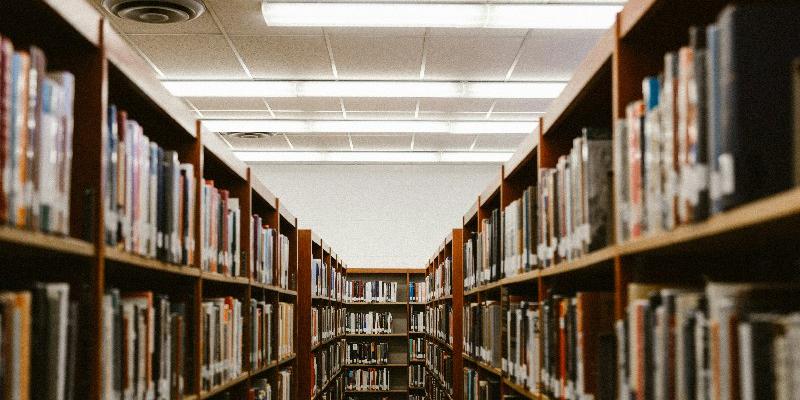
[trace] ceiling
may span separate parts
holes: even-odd
[[[110,21],[149,63],[162,80],[436,80],[459,81],[568,81],[575,69],[603,32],[599,30],[457,29],[453,28],[348,28],[268,27],[261,15],[261,0],[204,0],[208,10],[196,20],[178,24],[154,25],[131,22],[110,16]],[[448,120],[531,121],[532,127],[550,103],[550,99],[352,98],[247,98],[185,97],[186,105],[201,119],[263,119]],[[239,150],[301,151],[513,151],[522,139],[521,134],[497,134],[465,135],[447,134],[315,133],[311,134],[285,134],[259,139],[226,138],[233,148]],[[558,3],[610,3],[606,1],[573,1]],[[97,6],[102,0],[90,0]]]

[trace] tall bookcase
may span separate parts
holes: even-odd
[[[612,239],[609,245],[572,260],[498,280],[464,291],[463,303],[499,301],[504,312],[508,309],[509,296],[517,296],[529,301],[544,301],[550,294],[572,296],[579,292],[614,292],[614,319],[623,320],[628,303],[628,285],[632,283],[657,283],[679,287],[690,285],[701,287],[707,281],[741,282],[752,281],[797,281],[797,276],[786,261],[798,257],[788,233],[800,226],[800,188],[793,189],[744,204],[701,221],[629,241]],[[527,187],[536,186],[541,168],[555,168],[559,156],[568,155],[574,139],[581,135],[581,127],[595,127],[613,131],[613,121],[625,117],[625,105],[642,97],[642,82],[645,77],[659,74],[664,69],[664,54],[689,44],[689,27],[712,24],[722,9],[733,2],[717,0],[699,3],[687,0],[630,0],[618,15],[615,24],[605,32],[577,69],[564,90],[539,121],[539,129],[526,137],[516,152],[463,216],[464,242],[474,233],[482,231],[482,222],[495,209],[501,210],[522,196]],[[534,400],[547,399],[547,395],[538,391],[530,391],[514,382],[503,371],[463,353],[464,365],[476,369],[480,377],[493,377],[500,381],[499,399],[507,395]],[[503,357],[506,357],[506,323],[504,314],[503,323],[491,332],[501,336]],[[611,205],[615,216],[619,217],[616,203]],[[613,364],[599,368],[616,368]],[[543,384],[538,376],[538,388]]]
[[[428,373],[426,379],[426,396],[433,396],[432,389],[444,394],[444,399],[463,399],[463,385],[459,384],[463,365],[463,331],[462,320],[464,299],[463,282],[463,229],[458,228],[451,231],[439,247],[438,251],[430,260],[426,268],[426,276],[435,275],[437,268],[445,268],[446,263],[450,263],[450,282],[446,284],[451,287],[448,294],[446,290],[439,294],[434,293],[436,289],[429,284],[428,290],[429,298],[425,305],[426,313],[426,368]],[[450,308],[449,332],[444,332],[448,335],[448,340],[438,337],[432,330],[432,322],[427,319],[430,311],[436,307]],[[428,362],[432,356],[427,349],[435,349],[450,358],[451,368],[449,373],[441,368],[436,368]],[[429,277],[428,283],[436,281]],[[450,384],[448,389],[446,382]]]
[[[362,368],[389,368],[390,378],[389,390],[354,391],[346,390],[345,394],[350,397],[367,399],[387,397],[393,399],[401,398],[409,393],[408,377],[409,369],[408,339],[414,336],[410,329],[410,311],[418,302],[411,303],[409,296],[409,282],[419,282],[423,271],[419,269],[391,268],[347,268],[347,281],[380,281],[397,283],[397,302],[346,302],[348,312],[370,311],[383,312],[392,312],[392,334],[375,334],[371,335],[353,334],[346,334],[347,343],[387,342],[389,347],[388,364],[365,365],[347,364],[346,370]]]
[[[33,0],[0,4],[0,35],[10,39],[16,48],[40,47],[46,55],[49,70],[66,70],[75,75],[74,143],[70,200],[70,236],[63,237],[22,230],[6,226],[0,227],[0,259],[6,267],[0,269],[3,290],[28,290],[35,281],[70,283],[72,299],[80,302],[80,320],[75,398],[98,400],[102,398],[103,319],[102,300],[107,290],[113,287],[125,292],[149,292],[169,296],[171,301],[184,303],[187,309],[184,384],[184,399],[216,398],[225,393],[241,399],[256,380],[266,379],[275,385],[278,370],[297,369],[295,355],[251,365],[249,331],[252,321],[248,306],[251,298],[266,302],[277,308],[278,302],[297,304],[297,218],[232,153],[217,135],[205,131],[182,103],[167,92],[144,61],[88,2],[81,0]],[[195,199],[194,262],[190,265],[177,265],[134,254],[106,245],[103,198],[107,190],[103,165],[105,146],[103,133],[108,123],[107,109],[112,103],[139,123],[148,137],[164,149],[176,151],[181,162],[191,164],[194,170]],[[241,300],[244,320],[243,335],[242,374],[207,390],[201,390],[201,366],[203,362],[202,325],[202,302],[205,297],[230,297]],[[200,192],[205,179],[214,180],[216,187],[227,190],[240,201],[241,219],[239,230],[241,249],[242,276],[227,276],[201,271]],[[256,214],[277,233],[287,236],[289,243],[289,287],[282,288],[257,282],[249,274],[251,260],[251,216]],[[280,247],[276,242],[274,261],[280,260]],[[297,400],[297,390],[293,387],[292,398]]]

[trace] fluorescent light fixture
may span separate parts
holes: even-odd
[[[269,119],[257,120],[203,120],[203,125],[210,131],[223,133],[236,132],[267,132],[290,133],[436,133],[459,134],[523,134],[532,133],[538,126],[538,121],[446,121],[424,120],[273,120]]]
[[[414,98],[476,98],[499,99],[545,99],[556,98],[566,86],[566,82],[451,82],[429,81],[162,81],[163,86],[172,94],[179,97],[266,97],[270,98],[305,97],[327,97]]]
[[[349,152],[330,152],[296,151],[283,152],[279,151],[234,151],[235,155],[242,161],[255,163],[264,162],[278,162],[341,163],[500,163],[505,162],[512,156],[512,152],[390,152],[386,151],[364,152],[353,151]]]
[[[547,4],[449,3],[337,3],[315,2],[282,3],[262,0],[262,14],[268,26],[369,27],[420,27],[443,28],[568,29],[607,29],[613,24],[617,13],[621,10],[622,5],[600,5],[568,4],[552,5]]]

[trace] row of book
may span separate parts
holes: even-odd
[[[464,243],[464,289],[467,290],[500,279],[501,275],[500,239],[501,235],[501,217],[499,209],[495,209],[490,212],[490,217],[480,220],[479,232],[472,232],[469,239]]]
[[[425,319],[425,333],[433,336],[452,345],[453,337],[452,331],[453,327],[452,317],[453,319],[452,306],[449,304],[440,304],[435,306],[427,307],[425,311],[426,316]]]
[[[348,347],[344,339],[340,339],[332,342],[328,345],[315,349],[311,356],[311,381],[316,384],[312,388],[312,396],[318,393],[341,369],[345,364]]]
[[[398,302],[398,297],[397,293],[398,289],[398,283],[378,280],[371,281],[354,280],[345,282],[345,288],[344,295],[345,301],[352,302]]]
[[[502,337],[497,329],[502,326],[503,316],[500,302],[493,300],[481,302],[473,302],[464,306],[463,319],[463,339],[464,351],[472,357],[482,361],[493,367],[502,368],[502,352],[501,343]]]
[[[337,336],[344,334],[345,321],[346,317],[346,309],[332,306],[317,307],[313,306],[311,310],[311,344],[313,346]]]
[[[344,379],[343,375],[337,375],[335,379],[328,384],[326,389],[322,392],[317,395],[315,399],[322,400],[341,400],[345,399],[345,394],[344,396],[345,388]],[[348,399],[352,399],[350,396]]]
[[[250,315],[252,319],[250,330],[250,363],[254,366],[263,366],[268,364],[274,360],[275,355],[272,347],[274,342],[273,335],[273,328],[276,318],[273,312],[273,305],[270,303],[251,298],[250,301]],[[278,321],[277,324],[292,323],[289,321]]]
[[[417,337],[415,338],[409,338],[409,345],[408,352],[410,360],[420,361],[425,359],[425,339],[421,337]]]
[[[393,316],[391,312],[378,312],[371,311],[367,312],[348,312],[345,327],[346,334],[388,334],[393,333],[392,320],[393,322]]]
[[[436,375],[446,391],[452,396],[453,384],[453,370],[452,372],[453,356],[449,349],[445,349],[435,342],[428,340],[426,343],[425,363],[432,373]]]
[[[203,346],[201,376],[202,380],[202,389],[206,391],[238,377],[243,373],[242,352],[244,320],[241,300],[231,297],[205,299],[202,303],[202,320],[203,324],[202,339]]]
[[[255,214],[252,217],[253,238],[252,236],[252,258],[251,275],[254,281],[287,289],[290,289],[289,254],[289,238],[283,234],[278,234],[276,229],[272,228],[265,224],[259,215]]]
[[[339,301],[343,301],[346,281],[343,273],[336,268],[332,268],[320,259],[312,259],[311,280],[311,286],[312,296],[328,298]]]
[[[798,181],[792,115],[792,62],[800,53],[800,46],[794,38],[800,23],[794,16],[799,7],[791,2],[765,2],[761,4],[739,4],[726,7],[714,23],[706,27],[691,27],[687,45],[664,55],[664,70],[658,75],[646,77],[642,84],[643,98],[626,106],[625,118],[615,122],[616,147],[613,158],[616,185],[614,195],[620,217],[615,227],[618,242],[672,229],[676,226],[702,220],[709,216],[793,187]],[[741,26],[752,27],[742,31]]]
[[[611,190],[612,144],[610,131],[594,128],[583,128],[580,136],[574,139],[570,153],[559,157],[555,168],[540,168],[538,187],[539,191],[538,210],[537,255],[541,266],[546,267],[562,261],[568,261],[581,256],[591,251],[605,247],[610,243],[611,225]]]
[[[135,120],[128,118],[128,113],[111,104],[108,109],[104,159],[106,186],[104,197],[106,244],[136,254],[178,264],[192,264],[194,260],[194,211],[196,206],[195,191],[196,178],[193,164],[179,162],[177,152],[164,149],[146,136],[142,128]]]
[[[537,186],[528,186],[520,198],[512,202],[503,211],[503,258],[501,275],[506,278],[538,268],[537,246],[538,212],[538,197]]]
[[[241,235],[241,213],[239,199],[230,196],[230,191],[216,188],[213,180],[205,180],[201,192],[201,244],[203,251],[201,266],[204,271],[230,276],[244,276],[244,271],[241,267],[242,260]]]
[[[76,399],[76,360],[78,352],[79,308],[78,302],[70,300],[70,285],[63,283],[35,283],[31,291],[12,292],[8,291],[0,292],[0,367],[0,397],[4,399]]]
[[[424,365],[415,364],[417,365],[409,365],[409,380],[408,385],[412,388],[424,388],[426,376],[426,369]]]
[[[283,302],[278,302],[278,358],[279,360],[287,358],[294,355],[294,337],[295,306],[293,303]]]
[[[390,351],[388,342],[378,342],[372,341],[370,342],[363,342],[349,343],[346,360],[347,364],[363,364],[367,365],[388,364]]]
[[[428,295],[428,287],[426,282],[409,282],[408,286],[409,288],[409,294],[408,292],[410,302],[422,302],[426,300]]]
[[[165,399],[179,399],[183,397],[184,383],[185,363],[187,351],[186,336],[188,329],[188,317],[185,304],[181,302],[174,303],[166,296],[147,291],[123,293],[116,289],[110,289],[103,297],[102,310],[103,314],[102,339],[102,392],[105,398],[132,399],[148,398]],[[69,296],[62,285],[60,296]],[[50,350],[33,347],[35,351],[43,351],[47,354]],[[49,296],[57,295],[52,292]]]
[[[351,369],[346,372],[346,389],[350,391],[361,391],[384,390],[390,390],[390,377],[389,368],[359,368],[357,369]]]
[[[10,39],[0,36],[0,139],[0,217],[0,223],[22,228],[63,235],[69,234],[72,149],[74,122],[74,105],[75,77],[68,71],[47,71],[47,59],[42,50],[34,46],[27,48],[15,48]]]
[[[464,400],[494,400],[499,398],[498,394],[500,393],[500,384],[497,378],[492,376],[485,376],[481,377],[479,371],[473,368],[466,367],[463,369],[464,389]]]
[[[425,283],[429,290],[425,299],[426,302],[438,299],[452,294],[452,261],[451,257],[447,257],[447,258],[434,267],[432,271],[430,271],[426,274]]]
[[[292,368],[280,369],[276,376],[274,388],[272,384],[266,379],[259,379],[254,381],[252,386],[248,391],[247,400],[291,400],[292,372]]]
[[[425,332],[425,311],[411,311],[409,315],[409,328],[411,332]]]
[[[644,284],[631,284],[628,288],[628,300],[625,320],[615,323],[617,338],[618,376],[621,399],[664,398],[708,398],[725,400],[740,399],[787,399],[796,397],[798,392],[797,372],[800,365],[796,352],[800,344],[800,284],[774,283],[711,283],[699,288]]]
[[[427,374],[426,378],[425,391],[426,394],[425,399],[428,400],[452,400],[452,395],[449,390],[443,387],[439,384],[439,380],[431,374]]]

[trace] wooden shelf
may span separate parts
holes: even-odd
[[[0,246],[21,246],[36,250],[44,250],[50,252],[66,254],[84,257],[92,257],[95,253],[94,245],[92,243],[69,237],[56,236],[37,232],[18,229],[6,226],[0,226]]]
[[[410,365],[408,364],[388,363],[390,364],[347,364],[343,366],[346,368],[384,368],[382,367],[391,368],[398,368],[407,367]]]
[[[520,395],[530,400],[541,400],[540,395],[533,393],[529,391],[524,387],[513,382],[506,377],[502,377],[502,383],[508,387],[512,389]]]
[[[551,267],[547,267],[539,271],[542,277],[553,276],[573,272],[595,266],[604,262],[612,261],[619,251],[613,246],[589,253],[575,260],[557,264]]]
[[[297,296],[297,292],[293,290],[281,288],[277,286],[262,283],[258,282],[252,282],[251,284],[252,286],[270,291],[288,295],[293,296]]]
[[[465,291],[464,294],[466,296],[473,295],[479,293],[497,289],[502,285],[502,281],[496,281],[481,285],[476,287]]]
[[[463,359],[468,361],[476,365],[486,371],[490,373],[499,377],[503,375],[502,370],[499,369],[492,366],[465,353],[462,354]]]
[[[277,361],[277,365],[280,366],[289,363],[295,359],[296,358],[296,354],[293,354],[289,356],[284,358]]]
[[[425,336],[430,339],[434,341],[448,349],[449,349],[452,353],[453,349],[452,345],[451,345],[445,341],[433,335],[426,333]]]
[[[448,396],[448,397],[452,399],[453,397],[452,390],[448,390],[445,386],[444,382],[437,373],[434,372],[426,363],[425,367],[429,374],[433,376],[440,386]]]
[[[405,333],[392,333],[388,334],[384,333],[382,334],[346,334],[343,336],[348,337],[405,337],[408,335]]]
[[[106,260],[117,263],[129,265],[148,270],[160,271],[165,273],[189,276],[194,277],[199,277],[201,273],[199,269],[191,266],[173,264],[126,252],[118,249],[107,247],[105,253]]]
[[[533,158],[536,154],[536,148],[539,143],[539,134],[538,130],[534,132],[526,135],[510,159],[504,164],[503,173],[504,174],[503,178],[506,179],[513,175],[517,172],[519,167],[525,164]],[[465,217],[465,221],[468,221],[477,212],[476,208],[474,214],[471,208]]]
[[[311,350],[312,351],[314,351],[335,341],[341,339],[345,337],[345,335],[337,335],[339,336],[334,336],[334,337],[327,340],[321,342],[315,345],[312,345]]]
[[[278,362],[277,361],[273,361],[268,364],[264,366],[259,367],[254,370],[250,372],[250,376],[252,376],[260,374],[270,369],[274,368],[278,366]]]
[[[249,373],[245,372],[239,376],[213,388],[211,390],[202,392],[200,394],[200,399],[206,399],[212,397],[217,394],[221,393],[228,389],[241,383],[247,380],[249,376]]]
[[[344,305],[351,306],[403,306],[409,304],[405,302],[368,302],[370,303],[364,302],[343,302]]]
[[[200,276],[205,281],[221,282],[225,283],[243,285],[249,285],[249,280],[245,277],[239,277],[227,276],[216,273],[207,272],[203,271]]]
[[[313,397],[313,399],[316,399],[328,389],[331,383],[335,381],[339,375],[344,371],[341,367],[339,370],[334,373],[331,377],[322,387]]]

